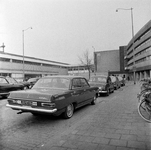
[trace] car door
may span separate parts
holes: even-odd
[[[7,77],[7,80],[11,86],[11,91],[20,90],[24,88],[24,85],[20,83],[19,83],[13,78]]]
[[[91,89],[86,79],[85,78],[81,78],[80,81],[81,81],[81,85],[83,88],[84,92],[82,93],[82,97],[83,101],[82,102],[83,104],[87,103],[92,100],[92,99],[94,96],[94,90],[91,90]]]
[[[12,86],[8,83],[6,79],[2,77],[0,77],[0,93],[8,93],[10,91]]]
[[[84,90],[82,86],[81,87],[81,83],[80,78],[74,78],[73,80],[72,78],[72,83],[71,90],[72,88],[72,93],[71,93],[73,101],[75,101],[77,103],[77,107],[83,106],[82,105],[84,94]]]
[[[110,77],[108,77],[108,81],[110,89],[110,91],[112,91],[113,93],[114,87],[114,86],[112,82]]]

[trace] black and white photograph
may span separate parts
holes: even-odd
[[[0,150],[151,150],[151,0],[0,0]]]

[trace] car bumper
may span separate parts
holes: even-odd
[[[107,93],[107,91],[99,91],[99,93]]]
[[[52,114],[56,112],[58,110],[55,108],[50,110],[48,109],[35,108],[28,106],[18,106],[14,105],[6,104],[6,106],[16,110],[19,110],[29,112],[34,112],[45,113]]]
[[[0,96],[9,95],[9,93],[0,93]]]

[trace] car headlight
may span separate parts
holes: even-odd
[[[102,87],[99,87],[99,90],[102,90]]]

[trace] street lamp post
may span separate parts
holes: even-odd
[[[22,34],[23,46],[23,81],[24,79],[25,74],[24,63],[24,32],[28,30],[28,29],[32,29],[32,27],[28,27],[27,29],[22,30]]]
[[[130,10],[131,12],[131,16],[132,30],[132,38],[133,42],[132,40],[133,44],[132,46],[133,50],[133,76],[134,84],[136,84],[135,77],[135,68],[136,70],[135,65],[135,60],[134,47],[134,29],[133,16],[133,8],[126,9],[124,8],[119,8],[115,10],[117,11],[115,12],[118,12],[118,10]]]
[[[96,66],[95,59],[95,47],[93,45],[92,47],[94,50],[94,73],[96,76],[96,67],[95,64]]]
[[[32,27],[28,27],[27,29],[22,30],[23,42],[23,79],[24,81],[25,73],[24,60],[24,32],[28,30],[28,29],[32,29]]]

